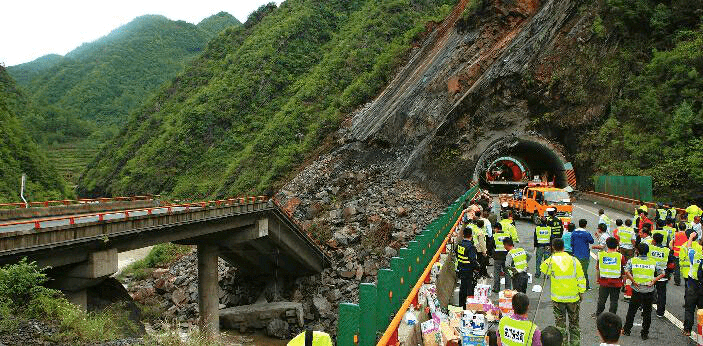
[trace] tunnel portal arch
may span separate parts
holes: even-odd
[[[514,166],[508,165],[511,169],[517,170],[518,163],[523,175],[520,182],[515,179],[508,179],[502,178],[502,184],[508,184],[512,186],[523,184],[537,176],[542,179],[546,176],[547,181],[553,182],[556,187],[564,188],[570,186],[574,188],[574,176],[571,164],[557,147],[546,139],[533,135],[514,135],[504,136],[493,141],[481,155],[476,164],[473,175],[473,180],[479,183],[481,187],[490,190],[494,190],[501,184],[497,182],[491,182],[491,174],[496,177],[495,173],[502,170],[496,167],[506,162],[514,162]],[[513,172],[511,178],[516,177]]]

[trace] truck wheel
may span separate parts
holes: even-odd
[[[536,225],[540,223],[540,218],[541,218],[537,212],[536,211],[533,215],[532,213],[532,222]]]

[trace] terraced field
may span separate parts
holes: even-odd
[[[69,187],[74,188],[77,184],[78,179],[87,166],[96,156],[100,148],[100,144],[93,141],[88,140],[79,142],[51,145],[47,149],[47,157],[64,179]]]

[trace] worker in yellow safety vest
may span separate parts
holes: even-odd
[[[652,230],[652,236],[656,235],[657,234],[661,234],[663,238],[663,244],[668,244],[670,240],[670,239],[673,235],[673,231],[671,227],[667,228],[666,223],[665,221],[660,220],[656,222],[658,227],[656,229]]]
[[[501,286],[500,280],[501,274],[505,274],[505,289],[512,289],[512,282],[509,271],[505,267],[506,256],[508,252],[503,245],[503,240],[507,238],[511,238],[511,235],[509,231],[504,228],[504,222],[501,221],[494,226],[493,232],[494,246],[495,244],[493,257],[494,261],[493,285],[492,290],[495,293],[499,293]]]
[[[330,335],[324,332],[318,331],[313,331],[310,329],[308,329],[298,335],[286,344],[289,346],[333,346],[333,344]]]
[[[528,319],[529,297],[523,293],[516,293],[512,299],[512,305],[514,314],[504,316],[500,319],[497,334],[498,345],[503,346],[530,346],[536,343],[541,343],[541,334],[538,326]]]
[[[693,204],[688,207],[685,210],[687,217],[688,222],[691,223],[693,222],[695,216],[703,216],[703,210],[701,210],[701,208],[694,204]]]
[[[663,235],[661,233],[653,234],[653,242],[650,248],[648,256],[656,261],[657,265],[664,268],[665,272],[665,276],[657,281],[655,285],[656,291],[656,300],[657,308],[656,313],[657,317],[662,318],[664,317],[666,302],[668,275],[674,266],[673,258],[670,255],[670,249],[665,244]]]
[[[609,312],[613,313],[617,313],[619,294],[623,284],[623,277],[625,261],[623,255],[617,251],[618,243],[617,239],[613,237],[609,237],[606,241],[607,250],[598,252],[598,260],[596,264],[596,268],[599,286],[599,292],[596,312],[593,316],[597,318],[604,310],[606,301],[610,297],[610,305]]]
[[[582,296],[586,289],[586,281],[583,270],[579,261],[575,258],[564,251],[564,241],[560,238],[556,238],[552,240],[552,256],[550,257],[541,264],[541,271],[550,277],[551,283],[551,296],[555,321],[556,326],[560,331],[564,337],[564,345],[571,345],[580,346],[579,312]],[[567,332],[566,323],[567,315],[569,320],[568,334]]]
[[[696,232],[690,232],[689,240],[686,244],[687,248],[687,260],[689,264],[689,271],[684,300],[684,308],[685,312],[684,317],[684,325],[683,334],[690,337],[694,322],[694,314],[697,309],[703,308],[703,286],[700,275],[701,263],[703,260],[703,253],[700,240],[694,241],[698,238],[701,239]],[[698,246],[694,245],[698,242]]]
[[[515,248],[512,238],[508,237],[503,240],[504,247],[508,252],[506,257],[505,266],[510,273],[512,280],[512,287],[519,292],[526,293],[528,281],[528,276],[527,272],[528,266],[528,262],[532,257],[522,248]]]
[[[508,211],[508,212],[504,214],[504,218],[499,222],[502,226],[503,231],[508,233],[515,243],[520,243],[514,220],[514,217],[512,211]],[[497,247],[502,247],[502,244],[496,243]]]
[[[648,339],[649,330],[651,323],[651,318],[652,306],[654,295],[654,286],[656,282],[664,276],[664,268],[658,266],[656,261],[648,256],[649,248],[648,244],[642,242],[637,245],[636,250],[637,256],[630,260],[626,266],[625,270],[625,274],[633,283],[633,292],[630,301],[624,326],[623,327],[623,334],[629,336],[633,325],[635,315],[641,306],[643,319],[642,328],[640,335],[643,340]]]
[[[540,279],[541,275],[540,265],[545,259],[549,257],[550,253],[551,232],[551,228],[546,225],[546,220],[542,218],[540,224],[535,227],[533,247],[535,248],[535,277]]]

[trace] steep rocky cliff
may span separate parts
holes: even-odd
[[[399,178],[411,178],[424,184],[445,200],[457,197],[477,175],[476,165],[487,160],[481,156],[486,152],[496,151],[489,157],[501,154],[501,144],[522,139],[537,143],[524,149],[534,151],[527,155],[551,155],[570,160],[569,136],[579,131],[567,127],[589,122],[603,114],[605,97],[597,97],[582,106],[560,100],[559,89],[550,89],[551,70],[557,66],[555,56],[565,58],[569,50],[578,51],[579,43],[591,35],[590,24],[592,16],[588,10],[577,12],[581,1],[504,1],[492,0],[465,9],[466,1],[459,2],[453,13],[412,56],[409,62],[378,97],[355,114],[340,131],[345,148],[351,152],[375,150],[374,148],[394,148],[399,154],[396,167]],[[541,122],[537,119],[548,113],[559,122]]]

